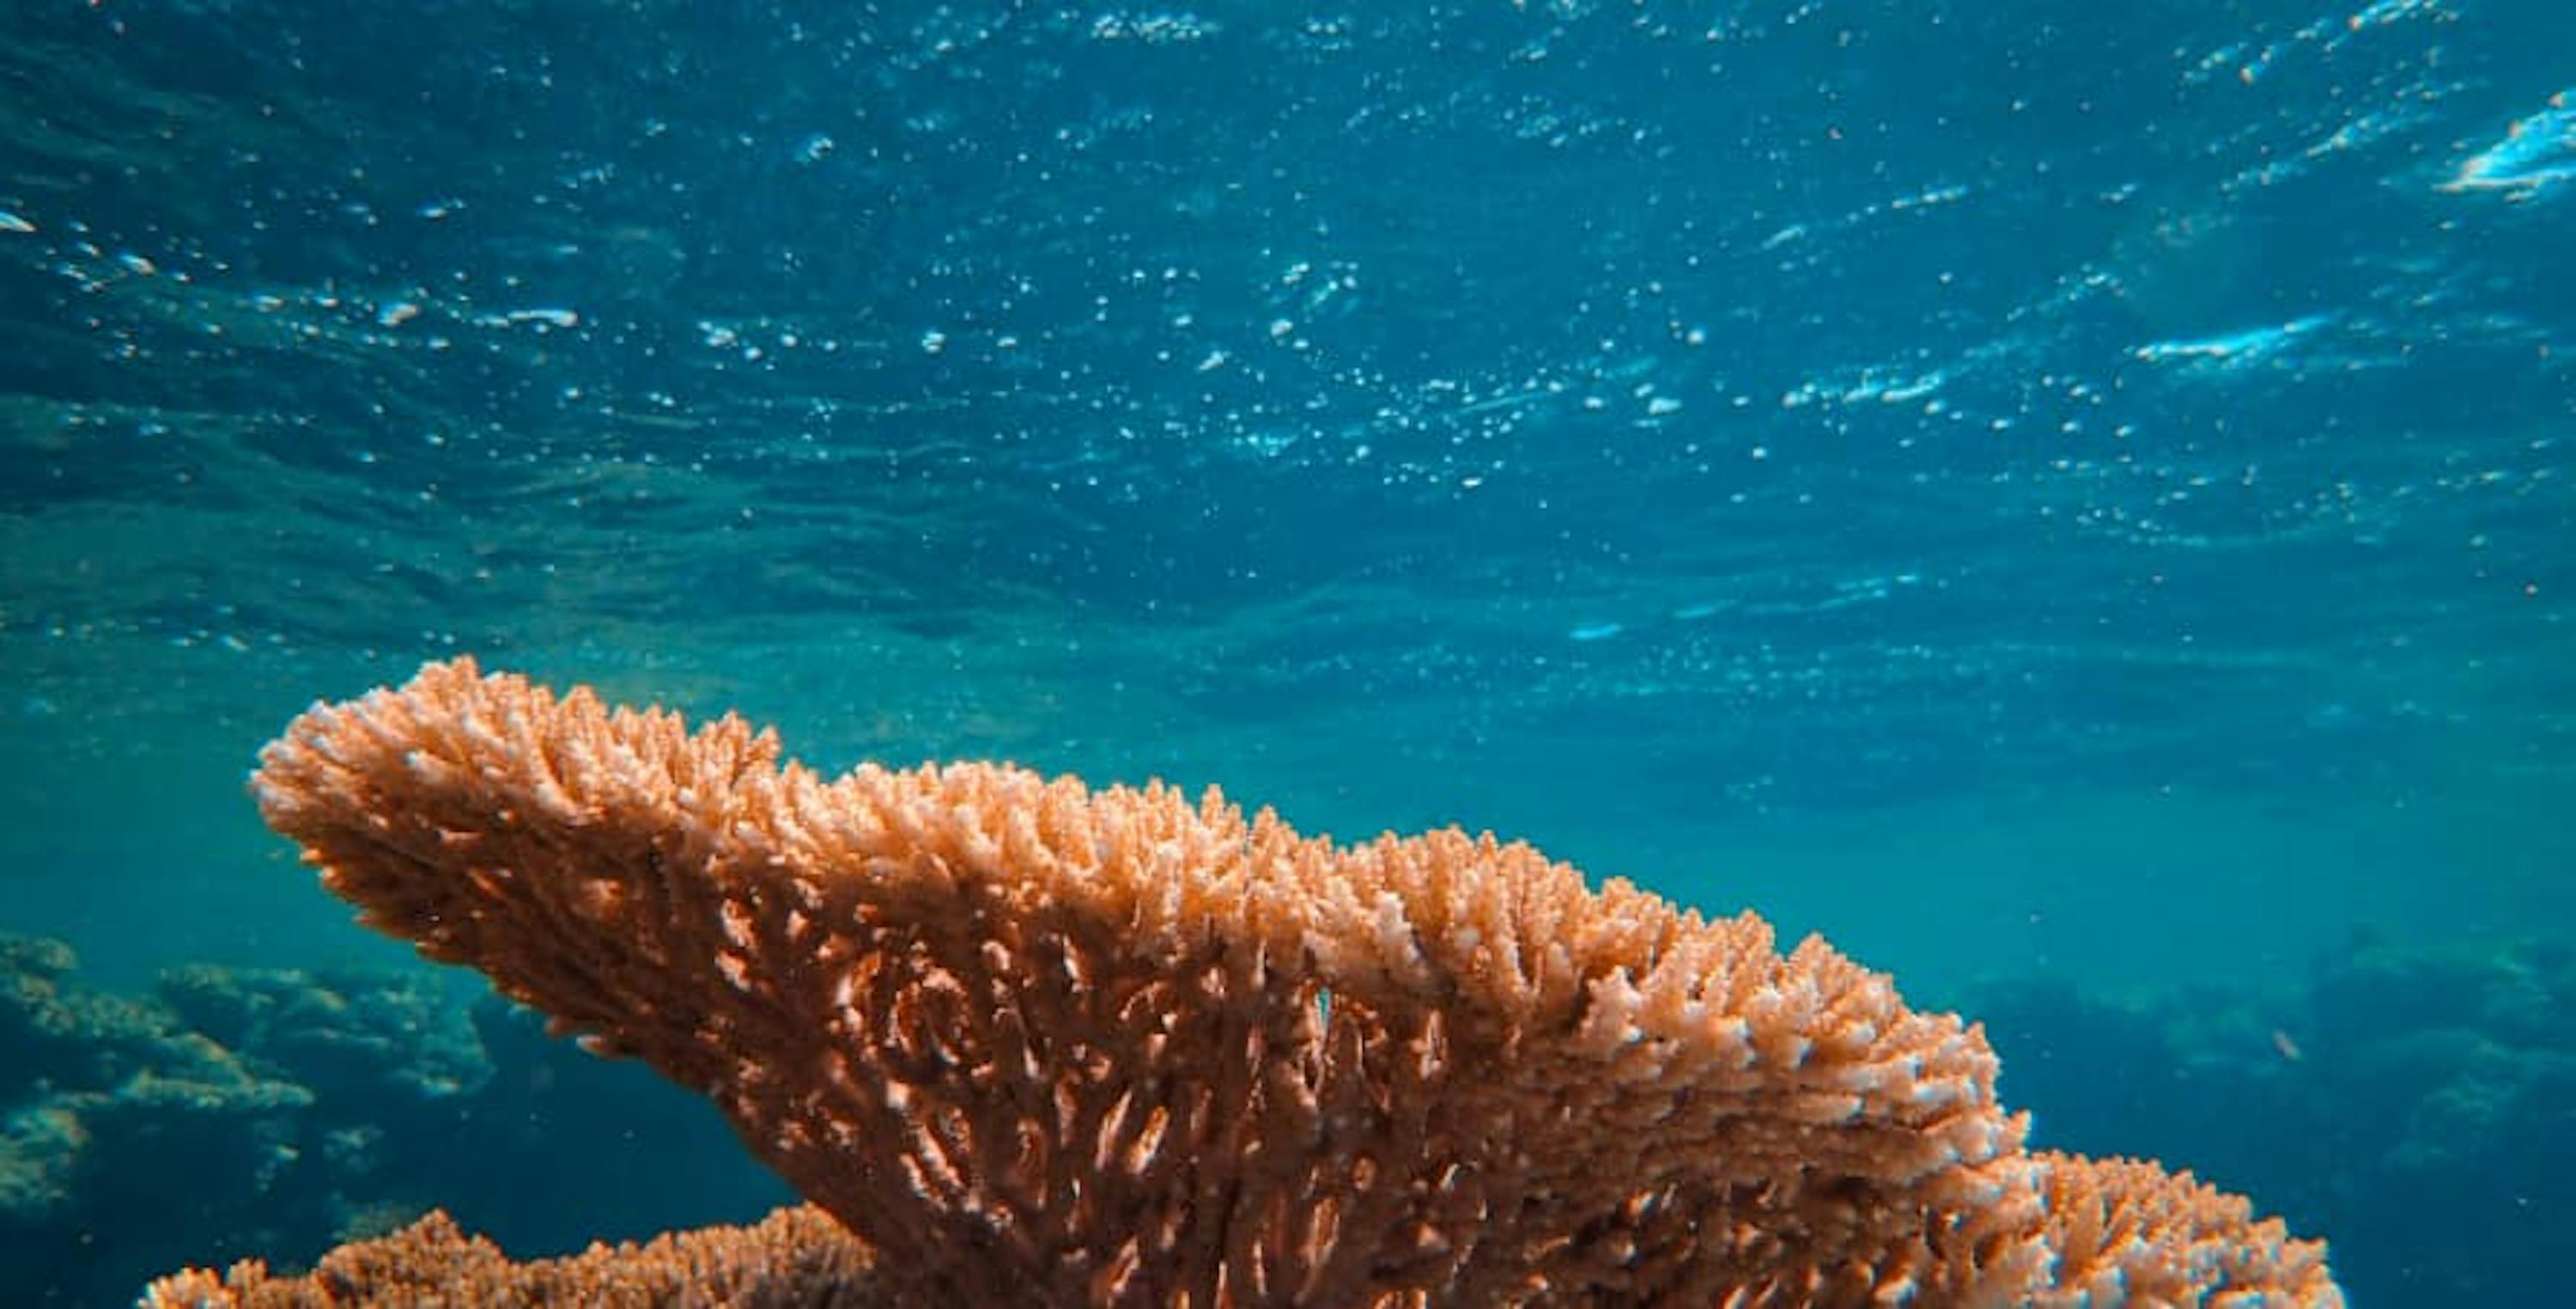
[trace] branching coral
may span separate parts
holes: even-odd
[[[749,1227],[716,1227],[660,1237],[646,1243],[599,1246],[565,1258],[513,1262],[488,1241],[467,1236],[443,1213],[433,1213],[389,1235],[341,1246],[305,1276],[274,1276],[260,1260],[243,1261],[221,1274],[197,1270],[160,1279],[145,1297],[150,1305],[222,1305],[253,1309],[331,1309],[347,1305],[401,1306],[579,1305],[589,1309],[635,1309],[671,1305],[723,1305],[735,1309],[852,1309],[880,1304],[867,1251],[819,1210],[804,1206],[781,1210]]]
[[[456,662],[429,666],[407,687],[308,712],[262,756],[261,808],[373,926],[472,967],[606,1053],[634,1056],[717,1102],[753,1150],[884,1257],[874,1273],[892,1303],[2009,1305],[2018,1303],[2339,1305],[2319,1247],[2152,1166],[2032,1155],[1993,1095],[1994,1058],[1976,1028],[1904,1007],[1891,984],[1811,938],[1783,956],[1758,917],[1705,920],[1615,879],[1597,891],[1527,847],[1449,831],[1343,847],[1166,787],[1101,789],[980,763],[822,779],[731,716],[692,733],[675,713],[619,710]]]

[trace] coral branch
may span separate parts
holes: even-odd
[[[565,1258],[514,1263],[488,1241],[466,1235],[443,1213],[435,1212],[389,1235],[338,1247],[302,1277],[273,1275],[261,1261],[246,1260],[221,1273],[191,1270],[157,1280],[145,1293],[144,1304],[155,1309],[329,1309],[352,1305],[578,1305],[598,1309],[632,1309],[683,1304],[728,1306],[732,1309],[856,1309],[881,1304],[866,1249],[818,1210],[787,1208],[750,1227],[719,1227],[660,1237],[642,1245],[598,1246]]]

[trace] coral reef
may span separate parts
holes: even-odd
[[[2466,1305],[2553,1303],[2562,1293],[2561,1231],[2576,1208],[2576,954],[2558,940],[2422,949],[2363,940],[2318,962],[2306,987],[2268,997],[2191,989],[2122,1005],[2028,978],[1988,988],[1975,1002],[2005,1060],[2004,1086],[2036,1115],[2035,1136],[2064,1149],[2127,1147],[2151,1151],[2262,1195],[2303,1227],[2337,1235],[2339,1275],[2357,1304]]]
[[[314,1103],[311,1091],[267,1064],[189,1027],[169,1006],[153,999],[102,995],[76,985],[74,952],[59,942],[7,936],[0,939],[0,1197],[0,1263],[17,1277],[36,1272],[31,1293],[40,1295],[51,1279],[41,1275],[76,1252],[82,1264],[129,1269],[119,1299],[135,1290],[129,1271],[161,1251],[150,1234],[117,1216],[175,1206],[207,1233],[232,1231],[254,1240],[278,1234],[264,1198],[298,1162],[298,1138],[289,1125]],[[222,1180],[174,1199],[166,1183],[173,1174]],[[66,1286],[74,1301],[88,1301],[103,1287]]]
[[[760,1211],[788,1197],[772,1177],[732,1150],[728,1132],[704,1105],[636,1069],[589,1058],[547,1039],[525,1012],[487,997],[471,1006],[417,977],[181,966],[140,995],[109,994],[81,984],[71,948],[57,941],[0,935],[0,1255],[13,1305],[129,1304],[150,1276],[187,1261],[273,1250],[306,1257],[339,1242],[396,1228],[441,1203],[524,1249],[575,1250],[599,1233],[637,1234]],[[525,1166],[508,1171],[485,1166],[499,1152]]]

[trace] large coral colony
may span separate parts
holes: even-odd
[[[163,1278],[146,1297],[156,1305],[402,1302],[834,1305],[2127,1305],[2340,1306],[2322,1251],[2231,1197],[2149,1163],[2035,1152],[1993,1094],[1997,1062],[1979,1028],[1905,1007],[1889,982],[1812,939],[1783,954],[1755,915],[1709,921],[1615,879],[1596,889],[1528,847],[1451,831],[1344,846],[1167,786],[1101,789],[980,762],[822,778],[731,715],[693,731],[672,711],[612,709],[585,688],[561,695],[463,659],[427,666],[408,685],[308,711],[264,752],[254,786],[264,815],[375,928],[413,941],[427,958],[471,966],[602,1053],[634,1057],[717,1103],[749,1147],[809,1200],[762,1223],[518,1264],[437,1216],[285,1276],[254,1262]]]

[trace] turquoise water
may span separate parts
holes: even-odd
[[[2576,1159],[2562,1071],[2576,1065],[2576,822],[2576,308],[2576,20],[2558,3],[1843,4],[801,8],[472,3],[387,7],[245,2],[12,6],[0,31],[0,749],[0,930],[69,941],[90,986],[139,994],[175,964],[425,971],[359,930],[258,824],[242,788],[254,751],[295,712],[461,651],[559,683],[771,722],[814,764],[987,755],[1106,780],[1213,782],[1314,832],[1488,827],[1698,906],[1820,932],[1933,1007],[2061,987],[2164,1033],[2147,1070],[2205,1112],[2147,1122],[2075,1081],[2034,1102],[2011,1070],[2074,1050],[2101,1022],[1996,1032],[2010,1098],[2077,1149],[2155,1149],[2328,1237],[2356,1304],[2513,1303],[2576,1192],[2494,1160]],[[2432,968],[2456,984],[2377,1038],[2327,1019],[2337,986]],[[174,1218],[167,1239],[83,1286],[277,1242]],[[2210,1127],[2244,1111],[2367,1125],[2320,1155]],[[638,1226],[746,1217],[679,1188]],[[2442,1194],[2459,1223],[2390,1220],[2398,1194]],[[336,1181],[343,1208],[428,1191]]]

